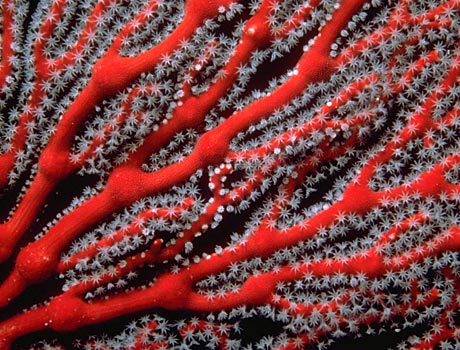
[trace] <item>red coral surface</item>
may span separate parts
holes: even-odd
[[[460,349],[460,102],[460,0],[300,0],[206,1],[132,0],[3,0],[1,4],[0,127],[0,215],[0,349],[322,349],[345,345],[344,339],[383,340],[379,347],[409,349]]]

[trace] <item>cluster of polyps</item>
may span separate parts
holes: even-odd
[[[72,346],[88,349],[227,348],[323,348],[342,336],[359,337],[404,330],[405,338],[397,338],[403,348],[459,348],[460,203],[460,82],[460,1],[433,1],[300,1],[262,0],[249,3],[226,0],[199,1],[121,0],[55,0],[34,4],[24,0],[2,1],[2,26],[0,80],[1,135],[0,178],[3,222],[0,226],[0,261],[4,263],[0,283],[0,348],[60,348],[61,334],[77,338]],[[137,312],[145,314],[112,338],[74,332],[80,329]],[[31,346],[24,338],[31,333],[34,340],[46,338]],[[269,325],[253,334],[251,323]]]

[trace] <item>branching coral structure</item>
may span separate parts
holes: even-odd
[[[0,216],[0,349],[179,349],[332,349],[346,339],[381,339],[386,333],[395,339],[387,349],[460,349],[460,0],[208,0],[41,0],[36,3],[23,0],[2,0],[1,4],[0,73]]]

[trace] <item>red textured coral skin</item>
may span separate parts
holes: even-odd
[[[271,213],[244,243],[244,249],[226,250],[221,254],[216,253],[176,274],[164,273],[150,287],[111,297],[107,300],[85,303],[81,296],[95,286],[79,284],[44,305],[17,315],[0,323],[0,349],[9,349],[13,341],[24,335],[47,328],[60,332],[69,331],[108,320],[131,312],[159,307],[170,310],[217,311],[244,305],[253,306],[268,304],[302,314],[310,313],[309,306],[298,305],[294,311],[286,300],[273,300],[276,283],[298,279],[307,272],[319,277],[339,271],[349,274],[361,272],[370,277],[382,275],[389,271],[397,271],[411,264],[445,251],[460,250],[460,228],[452,227],[445,239],[430,249],[428,241],[420,251],[385,263],[378,250],[381,246],[396,239],[410,224],[409,220],[390,230],[377,241],[374,248],[351,258],[329,259],[300,266],[297,270],[287,267],[248,278],[238,292],[212,301],[193,290],[193,283],[209,275],[217,273],[232,263],[254,256],[267,257],[277,250],[314,236],[320,228],[330,225],[339,215],[367,213],[384,199],[397,199],[404,193],[418,193],[425,197],[458,191],[458,186],[448,183],[443,176],[450,166],[459,162],[459,155],[455,155],[424,173],[409,186],[401,186],[386,192],[374,192],[367,187],[377,165],[390,159],[393,152],[416,136],[438,127],[431,114],[440,92],[433,92],[422,107],[399,133],[397,141],[391,141],[363,166],[355,181],[347,186],[342,199],[309,220],[308,226],[295,226],[281,234],[269,225],[269,220],[277,217],[281,204],[275,205]],[[329,79],[341,64],[359,52],[358,46],[349,55],[331,58],[328,54],[331,45],[349,20],[361,7],[365,0],[343,1],[331,20],[322,30],[321,35],[298,62],[298,74],[291,77],[272,93],[231,116],[216,128],[203,134],[192,153],[181,162],[147,175],[140,167],[153,151],[160,150],[177,131],[199,125],[213,105],[235,81],[238,64],[246,61],[255,49],[268,44],[272,36],[266,20],[269,1],[263,1],[258,13],[246,24],[244,36],[226,67],[229,79],[220,80],[208,91],[197,97],[186,91],[182,106],[174,110],[172,119],[157,132],[147,136],[145,142],[127,161],[113,170],[103,191],[61,218],[44,236],[22,248],[16,258],[14,268],[0,287],[0,307],[5,307],[30,285],[44,281],[67,268],[59,260],[61,252],[87,228],[141,198],[154,193],[160,193],[192,176],[197,170],[221,163],[235,156],[229,149],[230,141],[236,134],[261,120],[302,92],[309,84]],[[126,87],[143,72],[150,71],[159,61],[163,53],[172,51],[206,19],[217,15],[222,7],[229,7],[229,0],[203,2],[194,0],[187,2],[185,18],[171,35],[155,48],[133,58],[120,57],[117,52],[121,44],[118,36],[106,54],[94,65],[89,83],[61,118],[54,134],[38,159],[38,171],[30,187],[11,218],[0,227],[0,262],[6,261],[40,211],[47,197],[59,183],[77,171],[84,162],[71,163],[69,159],[71,142],[92,109],[104,99],[114,95]],[[216,196],[207,216],[203,216],[175,246],[163,247],[161,240],[157,240],[146,254],[139,254],[127,259],[126,265],[117,267],[119,276],[140,266],[172,259],[199,228],[208,223],[218,207],[231,202],[228,196]],[[30,116],[24,115],[20,122],[10,151],[0,157],[0,184],[5,186],[8,174],[14,164],[13,152],[20,150],[25,146],[27,132],[24,124]],[[335,109],[361,91],[377,77],[372,75],[357,82],[329,105],[323,107],[323,113]],[[359,141],[355,133],[345,144],[332,149],[328,143],[321,144],[322,162],[332,160]],[[291,133],[301,139],[309,130],[340,126],[341,122],[325,121],[319,117]],[[300,167],[298,179],[290,181],[286,186],[288,193],[292,193],[304,176],[316,168],[313,162]],[[50,74],[42,54],[37,46],[37,82]],[[452,67],[443,83],[445,91],[458,80],[460,66]],[[12,55],[7,46],[13,39],[7,33],[3,38],[3,57]],[[389,24],[379,40],[383,41],[400,22],[395,21]],[[434,50],[432,55],[419,62],[420,69],[438,57]],[[30,101],[32,105],[43,97],[37,88],[32,93]],[[0,86],[11,69],[5,65],[0,73]],[[41,30],[46,38],[54,28],[45,23]],[[436,336],[442,340],[452,335],[452,331],[446,329]],[[357,116],[352,122],[356,129],[367,122]],[[62,67],[73,56],[68,54],[55,64]],[[272,152],[275,146],[270,145],[265,149],[254,150],[262,154]],[[434,289],[425,304],[431,304],[438,296]],[[414,215],[410,220],[423,221],[427,218],[421,213]],[[89,248],[85,253],[93,257],[97,250]],[[391,87],[393,94],[397,94],[401,88],[396,85]],[[370,317],[362,322],[369,325],[376,320]],[[4,24],[9,22],[8,11],[4,11]],[[423,19],[407,18],[408,22],[418,23]],[[326,307],[333,309],[340,305],[338,301]],[[97,244],[104,246],[113,243],[108,240]],[[404,305],[400,312],[417,305]],[[104,10],[102,5],[94,10],[94,14]],[[63,8],[56,2],[56,14]],[[453,6],[459,6],[457,1],[447,1]],[[74,257],[70,264],[75,264],[79,257]],[[416,73],[408,72],[408,79]],[[285,348],[296,348],[292,343]],[[219,185],[219,175],[214,182]]]

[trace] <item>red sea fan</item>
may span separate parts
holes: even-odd
[[[208,1],[132,0],[3,0],[1,4],[0,127],[0,183],[1,187],[0,262],[0,349],[326,349],[375,346],[384,349],[460,349],[460,101],[460,0],[298,0]]]

